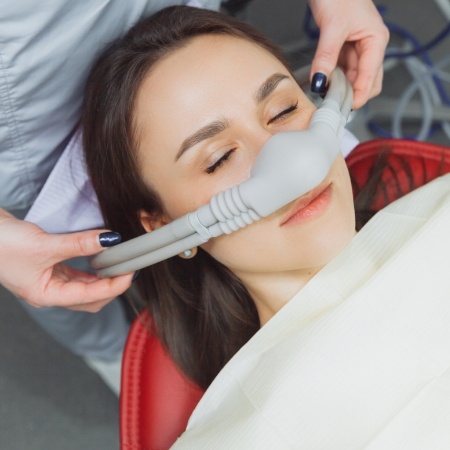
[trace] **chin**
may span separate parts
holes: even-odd
[[[324,266],[330,262],[349,246],[356,233],[354,219],[351,223],[339,225],[335,225],[331,231],[317,240],[316,245],[315,257],[313,257],[317,266]]]

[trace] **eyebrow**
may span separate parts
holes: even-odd
[[[273,92],[280,82],[290,77],[286,75],[280,73],[276,73],[272,75],[259,87],[254,96],[255,100],[257,104],[261,103],[264,100]]]
[[[204,140],[211,138],[223,131],[229,127],[229,123],[226,119],[222,119],[210,123],[196,131],[192,135],[185,139],[181,145],[180,149],[177,154],[175,159],[176,161],[181,157],[183,153],[191,147],[199,143]]]
[[[199,129],[183,141],[176,155],[175,160],[176,161],[190,148],[204,140],[214,137],[229,127],[229,122],[225,119],[223,119],[214,121]],[[254,95],[255,102],[258,104],[267,98],[276,88],[281,81],[290,77],[280,73],[275,73],[265,80],[257,90]]]

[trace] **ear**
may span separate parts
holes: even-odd
[[[150,232],[167,224],[171,221],[166,219],[168,218],[162,217],[158,214],[153,214],[149,213],[144,210],[140,210],[139,215],[140,221],[144,229],[148,232]]]

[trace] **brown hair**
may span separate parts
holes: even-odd
[[[145,210],[149,213],[163,213],[163,206],[157,193],[152,191],[140,178],[136,156],[136,138],[133,127],[133,112],[136,95],[142,81],[156,63],[172,52],[186,45],[193,37],[210,34],[229,35],[255,43],[268,51],[287,66],[279,50],[251,27],[226,15],[207,10],[178,6],[164,9],[133,27],[125,36],[109,46],[100,57],[91,72],[86,91],[83,121],[85,156],[89,172],[107,227],[120,232],[125,240],[145,233],[140,221],[139,210]],[[253,301],[244,286],[227,268],[200,249],[197,256],[189,261],[174,257],[142,270],[136,284],[151,313],[157,333],[173,358],[183,371],[202,388],[206,388],[225,364],[248,340],[260,327],[258,315]]]

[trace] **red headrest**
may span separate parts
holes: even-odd
[[[378,139],[361,143],[347,156],[346,160],[352,179],[355,197],[366,184],[371,175],[376,161],[384,154],[387,159],[387,163],[382,172],[381,177],[383,187],[378,190],[376,198],[371,209],[377,211],[401,196],[441,175],[450,172],[450,149],[439,145],[403,139]]]

